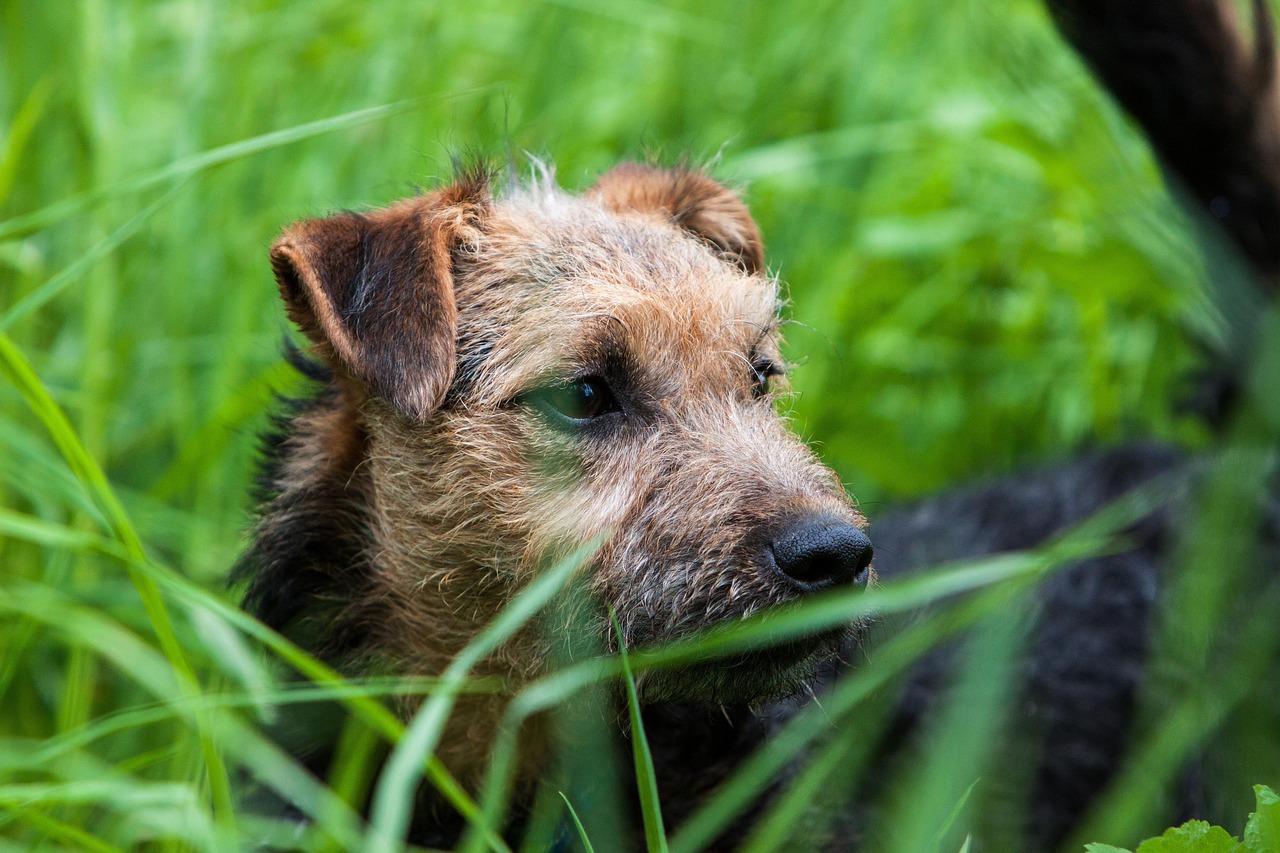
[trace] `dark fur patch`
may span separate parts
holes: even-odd
[[[321,360],[308,356],[292,339],[286,338],[282,346],[282,354],[286,362],[309,383],[308,393],[301,397],[291,397],[278,393],[270,416],[270,427],[259,438],[259,457],[253,497],[256,511],[260,512],[262,507],[278,496],[280,480],[292,419],[321,404],[321,398],[333,392],[330,386],[334,379],[333,371]]]
[[[365,601],[373,587],[368,559],[368,523],[359,510],[368,484],[347,459],[350,448],[332,447],[332,459],[342,464],[316,468],[312,477],[296,477],[289,466],[308,440],[321,443],[359,439],[359,435],[325,436],[312,427],[342,410],[341,392],[330,369],[289,343],[284,351],[289,362],[317,387],[313,396],[280,399],[280,411],[262,442],[262,458],[257,487],[260,519],[253,532],[253,541],[232,570],[231,583],[247,583],[243,606],[258,619],[333,663],[358,658],[369,626],[378,620],[367,603],[359,614],[351,612],[352,603]]]

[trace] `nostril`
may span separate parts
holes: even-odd
[[[852,582],[860,583],[865,582],[873,551],[870,539],[862,531],[843,521],[822,517],[801,521],[783,530],[770,544],[776,565],[788,577],[810,589]]]

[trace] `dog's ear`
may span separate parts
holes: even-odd
[[[742,200],[732,191],[701,172],[683,168],[662,168],[625,162],[604,174],[587,193],[611,210],[648,212],[662,215],[711,244],[750,274],[764,270],[763,244],[759,229]]]
[[[476,178],[366,214],[346,213],[298,223],[286,230],[271,250],[271,264],[290,317],[326,356],[411,418],[424,421],[440,404],[454,376],[457,321],[453,282],[453,253],[458,247],[474,241],[492,199],[485,179]]]

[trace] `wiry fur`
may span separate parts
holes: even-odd
[[[758,229],[736,196],[703,174],[631,165],[618,168],[582,197],[569,196],[545,180],[492,196],[482,175],[386,209],[304,222],[289,229],[271,254],[284,301],[329,371],[323,391],[289,419],[271,454],[269,497],[239,575],[250,579],[246,602],[253,612],[349,671],[434,676],[548,563],[597,538],[602,543],[585,572],[583,601],[573,616],[599,651],[616,644],[608,613],[616,613],[627,647],[651,646],[803,595],[777,568],[769,544],[799,518],[829,518],[846,525],[865,525],[834,476],[786,429],[761,381],[780,370],[778,283],[764,274]],[[747,703],[798,689],[839,646],[843,631],[751,659],[752,666],[692,668],[640,679],[642,699]],[[463,699],[437,752],[468,787],[477,784],[505,697]],[[567,429],[537,396],[584,376],[606,381],[619,410]],[[516,686],[545,671],[557,650],[546,634],[530,627],[476,671]],[[535,727],[522,738],[525,777],[536,776],[545,759],[543,732]]]

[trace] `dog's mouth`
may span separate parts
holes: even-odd
[[[783,549],[791,574],[783,573],[771,548],[761,544],[761,539],[779,538],[770,527],[749,541],[736,543],[727,554],[694,554],[662,562],[624,560],[625,572],[607,556],[592,578],[623,578],[626,582],[617,586],[598,584],[579,600],[594,612],[590,620],[597,650],[616,651],[620,644],[642,659],[657,652],[653,667],[636,672],[636,686],[643,701],[751,703],[809,691],[817,679],[859,636],[862,626],[854,622],[832,624],[828,619],[809,629],[795,620],[804,616],[802,604],[839,587],[864,588],[869,578],[869,545],[864,560],[845,560],[843,534],[862,534],[848,524],[836,525],[824,517],[806,527],[792,524],[793,540]],[[675,650],[680,662],[672,664],[663,649]]]
[[[856,623],[727,655],[713,656],[668,668],[657,669],[638,675],[636,685],[644,701],[671,701],[714,704],[762,702],[809,691],[821,676],[862,633],[862,624]]]

